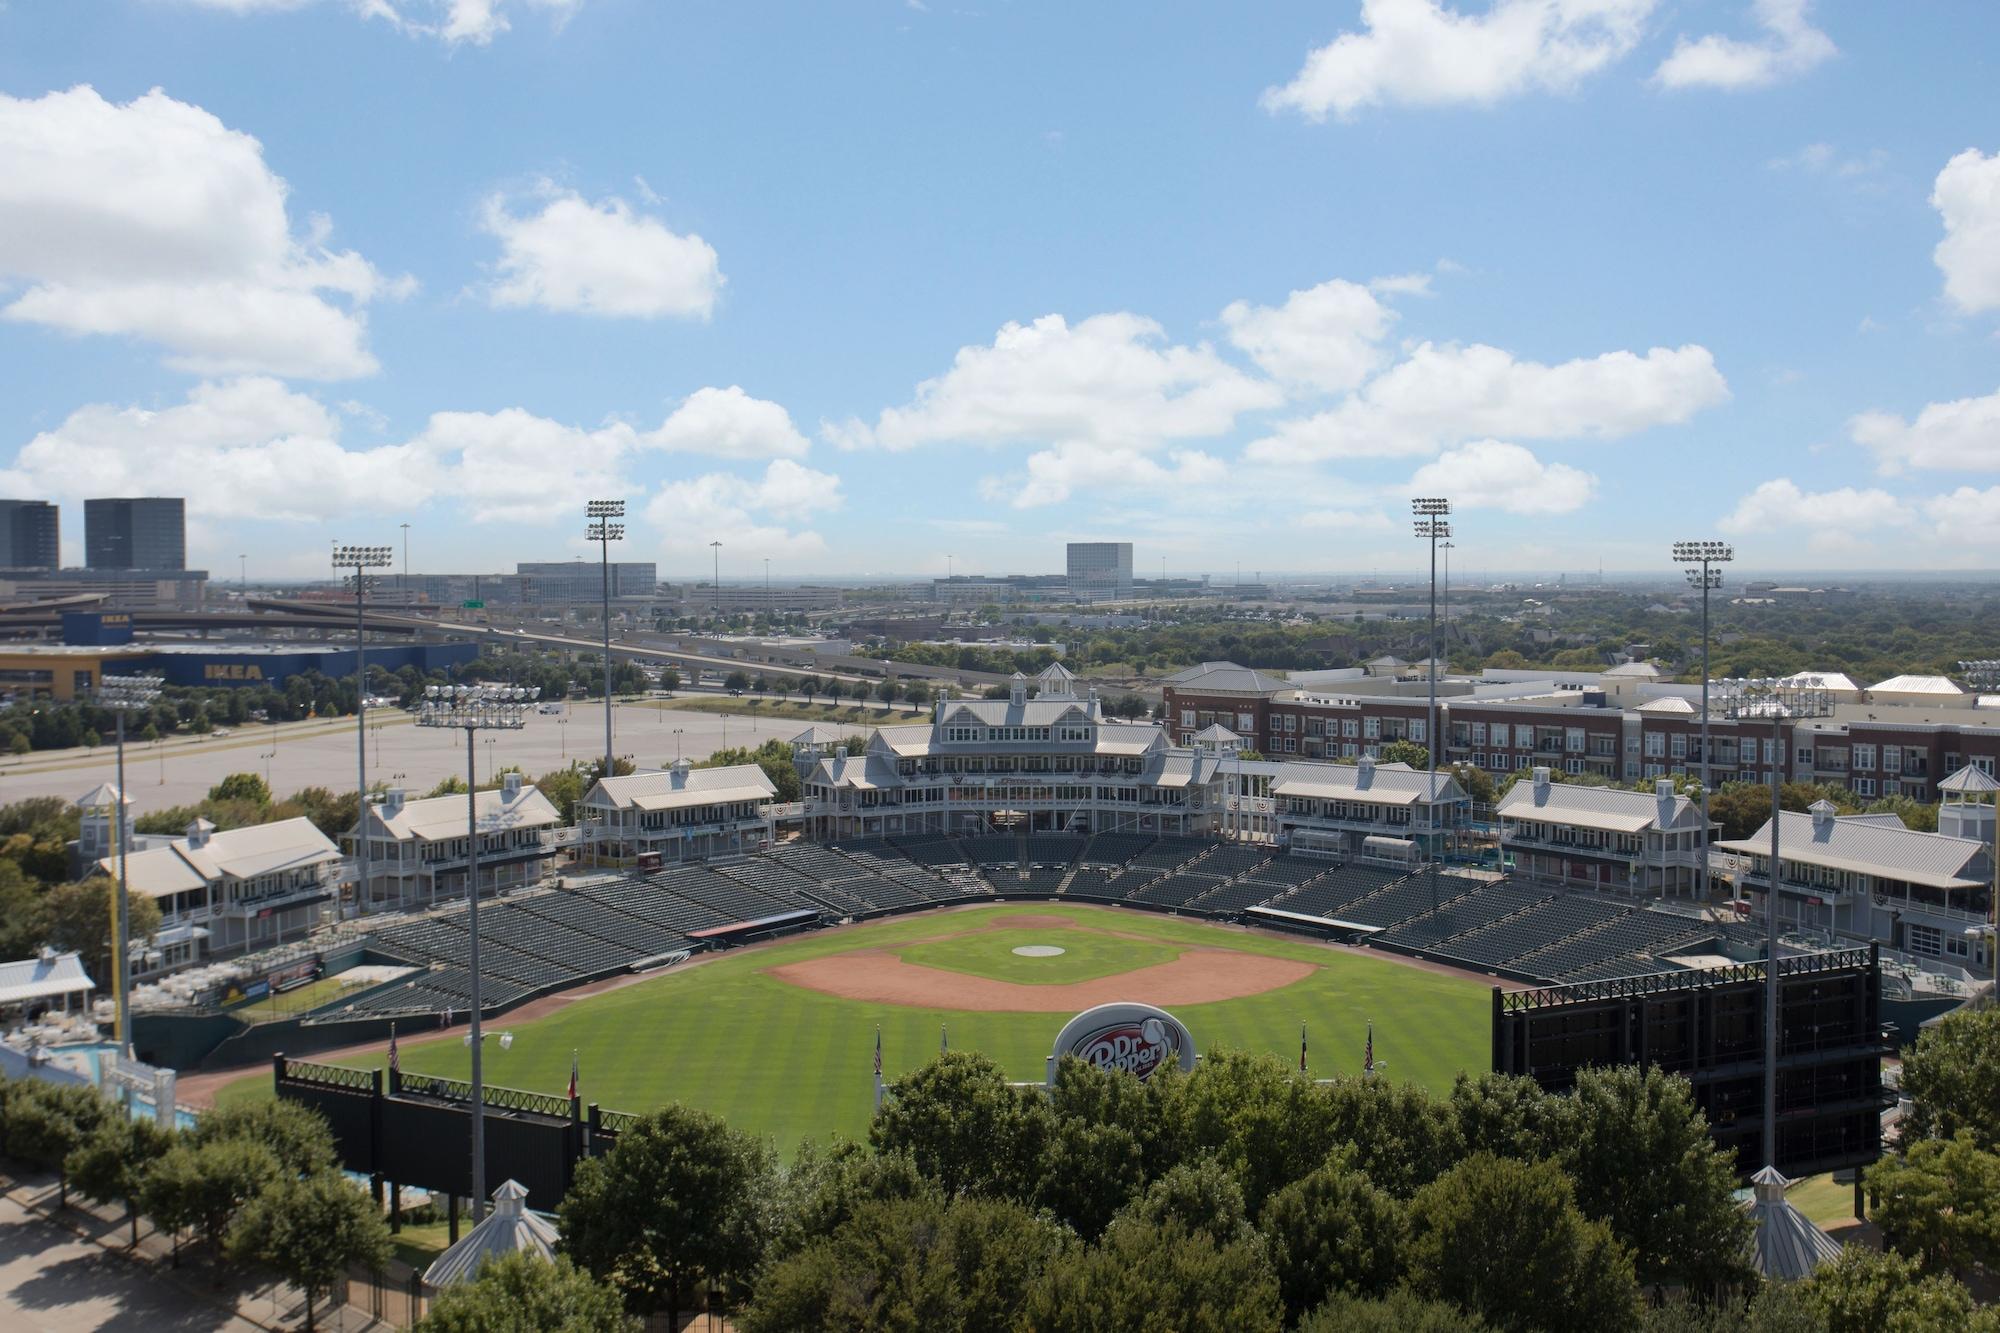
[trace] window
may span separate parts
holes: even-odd
[[[1357,745],[1351,742],[1342,744],[1341,749],[1342,756],[1346,758],[1353,758],[1357,757]]]
[[[1290,733],[1296,731],[1298,719],[1295,715],[1288,715],[1283,716],[1283,728],[1285,732]]]
[[[1902,795],[1902,783],[1896,779],[1885,779],[1881,784],[1881,794],[1886,797],[1898,796]]]
[[[1195,711],[1192,709],[1182,709],[1180,715],[1180,725],[1184,728],[1191,728],[1195,726]]]
[[[1356,738],[1359,733],[1359,727],[1357,719],[1351,718],[1341,719],[1341,736],[1348,738]],[[1353,747],[1347,747],[1347,753],[1353,753]]]
[[[1778,763],[1778,742],[1767,738],[1762,743],[1764,764],[1768,767],[1775,767]]]
[[[1874,778],[1858,777],[1852,780],[1852,785],[1856,795],[1871,798],[1876,794],[1876,782]]]
[[[1906,931],[1908,948],[1910,952],[1923,955],[1936,956],[1942,952],[1942,932],[1936,927],[1911,923],[1907,926]]]
[[[1993,757],[1989,756],[1977,756],[1972,759],[1971,763],[1975,768],[1989,776],[1993,776],[1995,764]]]
[[[1653,763],[1649,763],[1644,766],[1644,776],[1648,779],[1656,779],[1664,775],[1663,765]]]
[[[1534,730],[1532,725],[1516,724],[1515,729],[1515,748],[1525,750],[1532,750],[1534,746]]]
[[[1408,739],[1414,742],[1423,743],[1427,737],[1427,721],[1419,719],[1410,721],[1408,725]]]
[[[1644,734],[1644,754],[1650,758],[1662,757],[1665,752],[1665,738],[1662,734],[1655,732],[1649,732]]]
[[[1675,733],[1670,738],[1670,748],[1669,753],[1673,759],[1685,759],[1687,752],[1687,736],[1682,733]]]
[[[1476,745],[1485,745],[1487,737],[1486,723],[1476,722],[1471,725],[1471,744]]]
[[[1586,742],[1584,729],[1580,728],[1568,728],[1565,732],[1565,751],[1573,753],[1580,753],[1584,751]]]
[[[1876,768],[1876,747],[1872,745],[1857,744],[1852,747],[1852,767],[1856,770],[1872,770]]]
[[[1903,769],[1903,749],[1899,746],[1884,747],[1882,758],[1882,767],[1885,772],[1894,773],[1900,773]]]
[[[1564,762],[1565,772],[1571,775],[1580,775],[1584,769],[1583,761],[1578,758],[1566,758]]]
[[[1241,734],[1248,735],[1254,734],[1256,727],[1255,717],[1253,713],[1241,712],[1237,714],[1236,730]]]
[[[1381,727],[1380,719],[1372,716],[1363,719],[1363,738],[1372,740],[1379,739]]]

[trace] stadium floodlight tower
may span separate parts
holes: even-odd
[[[1992,861],[1993,876],[1986,921],[1978,929],[1985,934],[1989,968],[1996,979],[2000,979],[2000,790],[1988,795],[1994,807]],[[1980,659],[1958,662],[1961,674],[1976,691],[1987,692],[2000,688],[2000,659]],[[1978,790],[1988,785],[1968,773],[1962,781],[1973,790],[1971,799],[1978,800]],[[1960,792],[1958,800],[1967,800],[1966,792]],[[1988,771],[1985,775],[1990,780],[1994,775]]]
[[[1426,743],[1428,755],[1428,778],[1426,798],[1426,827],[1430,834],[1429,858],[1432,908],[1438,907],[1438,860],[1441,850],[1436,824],[1438,805],[1437,799],[1438,733],[1437,725],[1438,641],[1438,587],[1437,578],[1439,541],[1452,535],[1450,524],[1445,520],[1451,511],[1450,501],[1442,497],[1420,497],[1412,500],[1415,536],[1428,541],[1430,550],[1429,645],[1426,673],[1428,684]]]
[[[482,1011],[480,940],[478,921],[478,830],[475,738],[479,730],[520,730],[540,691],[534,688],[494,685],[427,686],[415,717],[417,726],[465,730],[468,834],[466,872],[469,949],[469,1043],[471,1055],[471,1187],[474,1224],[483,1219],[486,1203],[483,1122]]]
[[[1699,839],[1702,854],[1697,871],[1697,895],[1705,902],[1709,888],[1709,847],[1710,839],[1709,806],[1712,769],[1710,722],[1710,592],[1722,584],[1722,571],[1715,566],[1733,561],[1733,548],[1721,541],[1692,540],[1673,542],[1672,555],[1675,562],[1688,566],[1685,572],[1689,584],[1701,590],[1702,618],[1702,705],[1701,728],[1700,805],[1702,824]]]
[[[365,653],[365,599],[369,569],[387,567],[392,563],[393,552],[390,546],[356,546],[335,544],[331,562],[335,569],[353,571],[356,620],[356,702],[358,759],[355,906],[357,915],[367,897],[369,860],[366,816],[368,800],[366,726],[367,679]]]
[[[114,914],[113,964],[118,1048],[120,1056],[129,1061],[133,1054],[130,1031],[129,999],[130,983],[129,910],[127,865],[129,840],[125,823],[125,741],[127,713],[150,708],[159,696],[163,678],[155,675],[104,675],[99,678],[95,701],[115,714],[116,756],[116,798],[112,812],[112,826],[117,858],[117,892]]]
[[[1767,877],[1766,914],[1765,1079],[1762,1147],[1765,1166],[1775,1168],[1777,1152],[1778,1004],[1778,902],[1782,877],[1780,804],[1788,742],[1784,724],[1832,714],[1832,695],[1826,689],[1769,678],[1724,680],[1717,682],[1726,716],[1739,722],[1770,721],[1770,861]]]
[[[610,636],[610,587],[608,567],[608,547],[611,542],[624,540],[624,523],[612,521],[624,518],[626,502],[622,499],[587,501],[587,517],[591,519],[586,536],[600,545],[602,598],[601,604],[604,684],[604,764],[601,777],[608,779],[614,776],[613,704]]]

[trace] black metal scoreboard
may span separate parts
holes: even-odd
[[[1567,1091],[1583,1068],[1642,1062],[1687,1078],[1719,1144],[1734,1151],[1744,1176],[1761,1167],[1765,1076],[1766,964],[1758,961],[1695,970],[1511,991],[1494,988],[1492,1010],[1493,1068],[1500,1073],[1532,1076],[1549,1092]],[[1780,957],[1778,1015],[1777,1168],[1792,1178],[1873,1162],[1880,1154],[1881,1113],[1894,1097],[1883,1090],[1880,1061],[1896,1049],[1881,1016],[1879,968],[1872,947]]]

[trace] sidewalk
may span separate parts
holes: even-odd
[[[183,1245],[180,1268],[171,1266],[172,1244],[141,1218],[137,1251],[131,1248],[131,1227],[119,1211],[99,1209],[72,1195],[69,1209],[57,1209],[58,1192],[52,1179],[0,1177],[0,1327],[61,1333],[119,1329],[165,1330],[169,1333],[252,1333],[256,1330],[291,1330],[303,1327],[303,1305],[297,1291],[227,1262],[213,1260]],[[338,1333],[392,1328],[353,1306],[321,1304],[316,1327]]]

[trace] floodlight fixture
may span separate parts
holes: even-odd
[[[365,545],[335,545],[332,557],[332,566],[341,569],[376,568],[391,565],[393,557],[392,547],[387,546]]]
[[[622,499],[589,500],[586,505],[587,518],[624,518],[626,510],[626,501]]]
[[[622,498],[589,500],[586,505],[586,516],[592,520],[587,529],[587,538],[598,543],[600,548],[602,664],[603,676],[604,752],[602,776],[609,779],[615,772],[612,663],[611,653],[609,543],[625,539],[625,524],[611,521],[625,517],[627,501]]]
[[[1733,561],[1733,547],[1728,543],[1710,540],[1675,541],[1672,545],[1672,555],[1675,562],[1708,564],[1725,563]]]
[[[1444,516],[1452,512],[1450,499],[1442,497],[1422,497],[1412,499],[1412,513],[1419,516]]]
[[[1433,909],[1439,902],[1438,871],[1442,851],[1436,827],[1438,809],[1437,760],[1439,745],[1437,692],[1439,643],[1438,636],[1438,551],[1440,541],[1453,535],[1445,516],[1451,514],[1451,502],[1447,497],[1414,497],[1411,502],[1414,535],[1430,545],[1429,644],[1426,674],[1429,685],[1426,730],[1428,765],[1426,827],[1429,837],[1430,883]]]
[[[114,915],[113,972],[118,1049],[126,1059],[132,1058],[129,1005],[130,975],[129,942],[129,904],[127,866],[130,839],[127,835],[124,755],[127,713],[148,708],[160,697],[163,677],[149,674],[100,675],[93,702],[114,712],[115,718],[116,774],[116,797],[110,814],[117,862],[117,896]]]
[[[1718,540],[1696,539],[1675,541],[1671,547],[1672,559],[1689,567],[1684,571],[1689,587],[1701,590],[1702,596],[1701,828],[1699,839],[1702,855],[1697,871],[1697,895],[1705,900],[1709,885],[1708,845],[1711,833],[1709,809],[1712,758],[1710,692],[1712,638],[1710,632],[1710,593],[1723,585],[1722,571],[1713,566],[1733,561],[1733,546]]]

